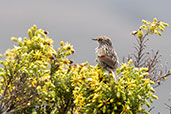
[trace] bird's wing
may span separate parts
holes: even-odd
[[[117,63],[113,61],[113,59],[107,56],[103,55],[97,57],[99,58],[99,59],[106,64],[112,68],[114,68],[114,65]]]
[[[117,56],[112,47],[110,50],[109,48],[110,52],[109,50],[110,54],[109,53],[105,53],[104,48],[100,48],[102,49],[99,49],[97,55],[100,60],[101,61],[108,65],[110,67],[114,69],[116,69],[116,68],[118,64]]]

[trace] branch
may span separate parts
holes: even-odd
[[[169,104],[164,103],[167,107],[167,108],[170,112],[170,114],[171,114],[171,106],[167,105]]]
[[[156,107],[151,107],[153,108],[150,108],[148,112],[150,112]]]

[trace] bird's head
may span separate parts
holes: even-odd
[[[112,46],[112,42],[111,39],[105,36],[100,36],[98,37],[94,38],[96,39],[91,39],[96,41],[100,44],[108,45]]]

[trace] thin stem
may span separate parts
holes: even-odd
[[[135,65],[136,67],[140,67],[141,60],[143,56],[143,51],[145,48],[145,44],[143,44],[147,42],[147,40],[144,40],[148,34],[147,32],[142,38],[139,38],[135,37],[137,41],[138,45],[136,49],[138,53],[136,57]]]

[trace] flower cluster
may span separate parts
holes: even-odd
[[[135,35],[137,35],[138,38],[142,38],[147,35],[150,34],[158,34],[160,36],[163,34],[160,32],[164,32],[164,28],[168,26],[170,26],[166,23],[161,21],[158,21],[155,17],[153,21],[153,22],[148,21],[146,20],[142,20],[143,24],[144,25],[140,26],[139,30],[135,31],[134,31],[130,34]],[[144,33],[143,31],[144,29]]]

